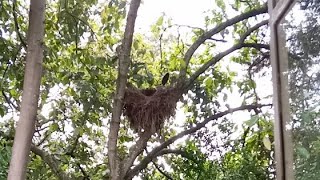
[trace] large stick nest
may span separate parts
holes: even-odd
[[[126,90],[124,98],[124,113],[128,118],[131,127],[138,133],[142,132],[149,131],[153,133],[158,132],[162,128],[165,121],[166,120],[175,115],[176,104],[180,96],[179,92],[177,88],[171,87],[161,87],[146,89],[140,89],[130,86]]]

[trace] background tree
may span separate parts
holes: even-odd
[[[289,86],[290,98],[291,126],[293,134],[295,170],[296,179],[318,179],[320,167],[317,162],[320,158],[318,154],[320,146],[319,145],[319,96],[318,98],[320,81],[319,76],[319,48],[320,37],[318,32],[320,27],[318,20],[320,16],[319,1],[315,1],[301,0],[295,6],[303,16],[298,24],[292,17],[292,13],[288,15],[288,20],[283,24],[287,33],[287,44],[289,48]]]
[[[100,2],[92,0],[86,1],[68,1],[48,1],[46,12],[44,69],[40,89],[40,100],[35,133],[33,138],[27,176],[31,179],[130,179],[135,176],[147,178],[188,179],[194,178],[203,179],[211,178],[222,179],[274,179],[274,166],[271,143],[273,140],[270,110],[271,93],[261,93],[262,85],[256,80],[262,78],[270,80],[269,53],[268,39],[265,35],[267,31],[267,6],[259,1],[244,2],[236,0],[229,4],[219,0],[215,0],[215,8],[206,13],[205,26],[199,28],[173,24],[167,16],[160,17],[150,29],[151,35],[138,33],[133,33],[134,21],[130,21],[139,5],[139,1],[128,2],[123,0]],[[14,131],[16,114],[20,109],[20,102],[25,54],[26,8],[24,2],[18,1],[1,1],[0,32],[1,64],[0,68],[2,93],[0,111],[2,117],[0,142],[7,146],[0,151],[9,158]],[[127,117],[121,116],[122,102],[126,81],[138,88],[154,88],[161,84],[161,79],[167,71],[171,74],[166,86],[179,88],[180,92],[177,113],[185,112],[185,120],[171,118],[165,122],[160,132],[141,137],[131,129]],[[0,169],[6,169],[8,163],[4,157]],[[239,98],[239,102],[235,102],[233,97]],[[129,16],[125,15],[129,6]],[[137,20],[144,18],[142,13]]]

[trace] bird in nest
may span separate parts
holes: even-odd
[[[162,79],[162,84],[164,87],[167,83],[169,79],[169,73],[166,73]]]

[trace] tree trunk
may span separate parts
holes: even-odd
[[[18,123],[16,128],[11,160],[9,169],[8,180],[26,180],[26,168],[34,131],[35,127],[35,123],[37,112],[38,107],[39,91],[42,71],[43,51],[44,23],[45,0],[31,0],[30,4],[29,19],[28,37],[27,44],[27,54],[25,71],[24,80],[22,100],[20,116]]]
[[[123,179],[124,174],[121,174],[120,160],[119,160],[117,152],[117,145],[118,133],[120,125],[120,117],[122,113],[122,107],[124,94],[126,86],[128,70],[131,61],[130,56],[134,30],[135,22],[137,16],[137,12],[140,5],[141,0],[132,0],[130,6],[129,12],[128,13],[126,26],[122,43],[119,54],[119,62],[117,83],[116,92],[114,99],[110,128],[108,144],[108,150],[109,166],[111,173],[111,180],[118,180]]]

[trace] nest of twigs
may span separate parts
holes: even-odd
[[[124,115],[127,116],[131,126],[135,131],[139,133],[149,131],[152,133],[158,132],[162,128],[165,121],[166,120],[175,115],[176,104],[179,98],[179,92],[177,88],[171,87],[161,87],[146,89],[139,89],[132,86],[129,86],[126,90],[124,98]]]

